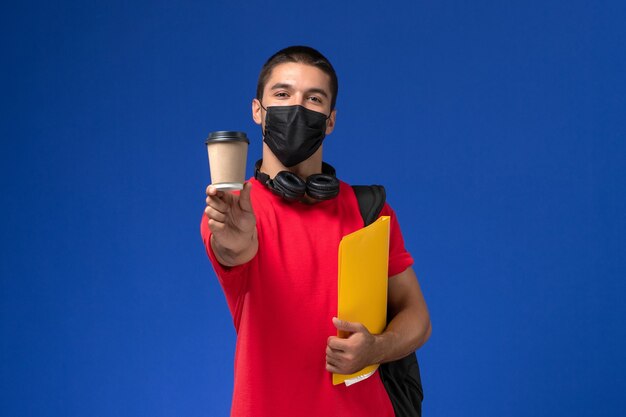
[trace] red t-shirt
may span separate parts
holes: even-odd
[[[337,334],[331,320],[337,313],[338,246],[342,237],[364,226],[352,187],[342,182],[338,198],[312,204],[294,202],[290,203],[272,193],[260,182],[252,179],[251,199],[257,222],[259,248],[255,257],[246,264],[230,268],[223,267],[216,259],[210,244],[210,233],[206,216],[201,221],[201,233],[206,249],[225,294],[237,333],[234,385],[231,416],[277,417],[366,416],[394,416],[390,401],[378,373],[365,380],[350,386],[332,384],[332,375],[325,368],[325,350],[328,337]],[[391,215],[389,277],[401,273],[414,262],[406,250],[395,214],[386,203],[381,215]]]

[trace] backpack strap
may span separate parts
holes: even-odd
[[[421,417],[422,411],[423,391],[419,367],[415,351],[401,359],[383,364],[379,367],[381,379],[389,396],[396,417]],[[384,187],[379,185],[369,186],[352,186],[358,202],[360,212],[366,227],[375,221],[379,216],[385,203],[386,195]]]
[[[380,185],[361,186],[357,185],[358,186],[352,186],[358,202],[360,212],[364,222],[364,225],[367,226],[375,221],[379,217],[386,200],[386,193],[384,187]]]

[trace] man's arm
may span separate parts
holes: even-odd
[[[373,335],[360,323],[347,322],[334,318],[333,322],[338,329],[351,333],[348,338],[341,338],[334,336],[329,337],[326,352],[327,370],[334,373],[349,374],[356,372],[371,364],[390,362],[402,358],[422,346],[429,339],[431,332],[431,325],[427,307],[414,271],[410,266],[404,272],[389,278],[388,291],[388,314],[392,318],[384,332],[379,335]]]
[[[428,310],[414,270],[410,267],[403,272],[389,279],[388,294],[388,314],[393,318],[378,341],[383,347],[383,356],[374,363],[382,363],[399,359],[418,349],[428,340],[431,334],[431,324]]]

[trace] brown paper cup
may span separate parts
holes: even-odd
[[[245,181],[245,174],[247,154],[249,140],[244,132],[228,131],[211,132],[205,142],[208,152],[211,180],[211,185],[220,190],[241,190]]]

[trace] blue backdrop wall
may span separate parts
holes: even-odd
[[[626,3],[622,1],[545,1],[293,2],[268,0],[263,2],[125,2],[15,2],[4,6],[0,18],[2,54],[1,251],[0,415],[7,416],[227,416],[230,402],[235,334],[226,304],[200,241],[199,223],[209,176],[203,139],[212,130],[245,130],[252,139],[247,174],[261,149],[261,134],[249,115],[259,68],[270,54],[290,44],[308,44],[321,50],[334,64],[341,78],[336,131],[325,142],[325,157],[348,183],[384,183],[399,219],[431,312],[434,336],[419,352],[426,394],[424,409],[428,416],[625,416],[626,284],[626,121]]]

